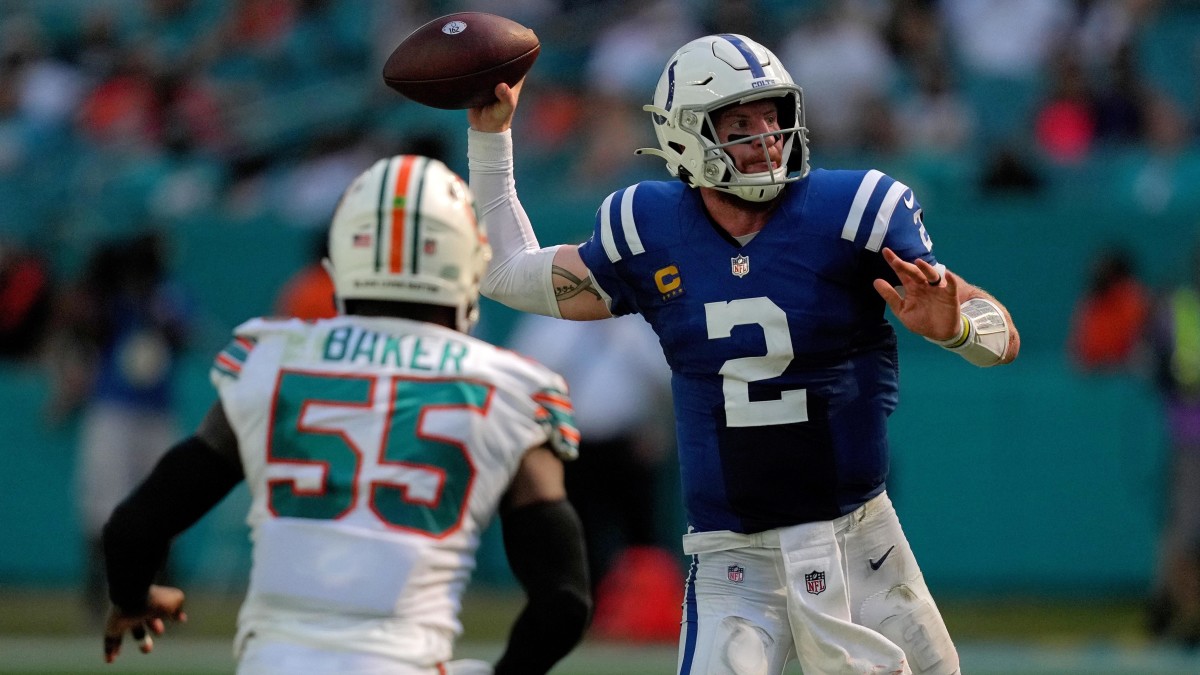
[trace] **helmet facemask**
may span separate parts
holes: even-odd
[[[779,96],[748,99],[714,108],[710,106],[700,111],[681,111],[684,118],[690,114],[704,115],[699,140],[705,154],[704,177],[707,186],[733,194],[749,201],[768,201],[778,195],[784,184],[797,180],[807,171],[807,143],[802,139],[807,130],[795,121],[802,116],[799,88]],[[779,129],[748,135],[737,135],[724,143],[718,140],[717,121],[727,108],[759,100],[772,100],[776,102]],[[725,148],[744,144],[751,147],[758,141],[764,160],[769,164],[773,163],[766,141],[772,135],[781,146],[779,162],[771,170],[745,174],[737,168],[735,161]],[[793,155],[798,143],[801,150],[794,160]]]
[[[707,187],[730,193],[749,201],[768,201],[778,195],[786,183],[802,179],[808,172],[807,130],[804,124],[803,94],[770,51],[746,37],[729,34],[696,39],[676,52],[662,75],[652,105],[643,106],[651,115],[660,148],[642,148],[637,153],[658,156],[666,160],[669,172],[693,187]],[[719,111],[727,107],[767,99],[777,99],[779,130],[741,137],[725,143],[718,142],[715,124]],[[773,135],[782,138],[781,163],[772,170],[748,174],[740,172],[725,149],[735,144],[750,143]]]

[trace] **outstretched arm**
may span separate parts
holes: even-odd
[[[504,545],[513,573],[526,592],[527,603],[513,625],[505,651],[495,667],[495,675],[539,675],[548,671],[579,643],[590,619],[592,606],[581,523],[566,497],[561,460],[546,447],[529,450],[501,504]]]
[[[512,88],[502,83],[496,87],[497,102],[467,111],[471,128],[468,134],[469,182],[478,204],[494,253],[481,286],[483,295],[519,310],[562,318],[580,320],[607,319],[612,315],[593,282],[576,246],[568,245],[542,248],[516,193],[514,176],[511,125],[523,81]]]
[[[896,316],[909,330],[961,355],[975,365],[986,366],[1010,363],[1017,357],[1020,346],[1019,334],[1007,309],[989,293],[967,282],[949,270],[942,274],[926,261],[919,259],[912,263],[902,260],[888,247],[881,252],[900,280],[902,292],[883,279],[875,279],[874,287]]]
[[[151,473],[114,511],[102,531],[110,598],[113,605],[105,626],[104,647],[106,661],[111,662],[119,655],[124,634],[130,632],[145,654],[154,648],[149,634],[163,634],[165,620],[186,621],[183,611],[184,593],[176,588],[152,585],[151,581],[164,561],[172,539],[196,522],[231,491],[244,478],[234,435],[220,405],[215,403],[195,434],[179,443],[166,453]]]

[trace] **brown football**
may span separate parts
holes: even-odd
[[[390,88],[419,103],[441,109],[463,109],[485,105],[495,100],[494,89],[501,82],[514,85],[530,70],[540,51],[540,42],[532,30],[508,18],[481,12],[460,12],[437,18],[416,29],[394,49],[383,67],[383,79]]]

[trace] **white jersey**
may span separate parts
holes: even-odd
[[[549,442],[565,458],[576,453],[578,438],[563,378],[537,363],[445,327],[401,319],[345,316],[315,322],[254,319],[236,328],[234,340],[217,357],[210,375],[237,438],[252,503],[247,519],[253,542],[253,566],[247,596],[239,616],[237,651],[253,636],[340,649],[351,648],[428,666],[450,658],[454,639],[461,631],[458,615],[462,594],[474,568],[476,549],[527,449]]]

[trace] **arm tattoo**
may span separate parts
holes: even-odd
[[[556,300],[560,302],[574,297],[582,293],[589,293],[601,300],[599,292],[594,288],[590,276],[581,279],[563,267],[552,265],[552,276],[556,281],[561,280],[567,282],[562,285],[555,283],[554,290]]]

